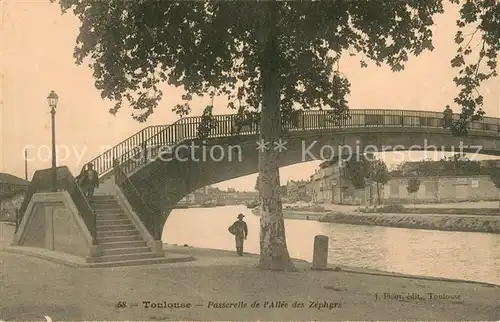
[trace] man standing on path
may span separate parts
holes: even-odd
[[[248,229],[246,224],[243,220],[244,215],[240,213],[237,218],[239,219],[233,223],[229,230],[234,236],[235,234],[235,240],[237,253],[239,256],[243,256],[243,246],[244,240],[246,240],[248,233]]]
[[[93,164],[89,163],[86,170],[84,180],[84,192],[87,197],[92,197],[94,193],[94,189],[99,187],[99,181],[98,174],[93,168]]]

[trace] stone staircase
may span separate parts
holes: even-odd
[[[95,195],[91,200],[97,216],[97,241],[100,252],[100,257],[89,258],[90,263],[108,264],[98,266],[114,266],[137,265],[149,264],[165,262],[165,254],[162,252],[153,252],[131,220],[127,215],[115,196],[109,195]]]

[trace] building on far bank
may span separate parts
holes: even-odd
[[[394,177],[386,184],[383,193],[384,201],[394,203],[419,202],[444,202],[467,201],[480,201],[499,200],[499,191],[487,175],[480,175],[476,176],[460,176],[426,177],[419,177],[420,185],[418,192],[414,195],[408,195],[407,188],[408,177]]]
[[[410,195],[407,191],[407,187],[409,176],[418,175],[422,162],[407,162],[391,173],[391,179],[384,185],[379,185],[380,201],[385,204],[393,203],[434,202],[473,201],[499,200],[499,192],[490,179],[482,170],[476,172],[469,169],[468,173],[461,168],[457,168],[456,175],[449,175],[450,169],[443,175],[422,175],[418,177],[421,183],[418,192]],[[306,186],[306,192],[315,203],[353,204],[372,205],[378,202],[376,183],[365,180],[365,189],[355,189],[351,181],[345,177],[344,169],[335,161],[328,161],[322,163],[312,176]],[[500,160],[486,160],[477,162],[478,170],[492,166],[500,166]],[[427,168],[433,169],[434,163],[438,167],[437,174],[442,173],[443,161],[427,161]]]
[[[320,168],[315,171],[306,185],[305,191],[311,198],[313,202],[318,203],[356,204],[360,204],[364,203],[367,195],[371,197],[372,183],[367,183],[366,189],[356,189],[348,178],[346,178],[344,168],[335,160],[331,161],[326,161],[320,164]],[[365,190],[369,191],[368,195],[365,191]]]
[[[0,173],[0,196],[3,194],[12,192],[17,191],[25,191],[27,190],[30,182],[10,174],[4,173]]]
[[[230,188],[226,191],[222,191],[216,187],[207,186],[196,190],[188,194],[179,201],[177,205],[200,205],[206,203],[224,203],[228,205],[233,204],[244,204],[248,202],[254,201],[258,196],[257,192],[240,191]]]
[[[16,210],[20,208],[29,185],[29,181],[20,178],[6,173],[0,173],[0,220],[15,221]]]

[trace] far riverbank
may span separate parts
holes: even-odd
[[[304,211],[286,208],[282,210],[284,218],[291,219],[316,220],[320,222],[325,222],[343,224],[360,225],[418,229],[450,231],[476,232],[500,234],[500,216],[483,216],[438,214],[392,213],[369,213],[345,212],[345,213],[329,211]],[[252,213],[259,216],[261,211],[257,208],[253,208]]]

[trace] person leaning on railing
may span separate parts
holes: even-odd
[[[448,128],[452,126],[453,118],[453,112],[449,106],[450,105],[446,105],[446,107],[443,113],[444,120],[444,124],[443,126],[444,128]]]
[[[85,177],[85,173],[87,165],[84,165],[81,170],[79,175],[75,178],[78,185],[82,187],[83,190],[83,184]]]

